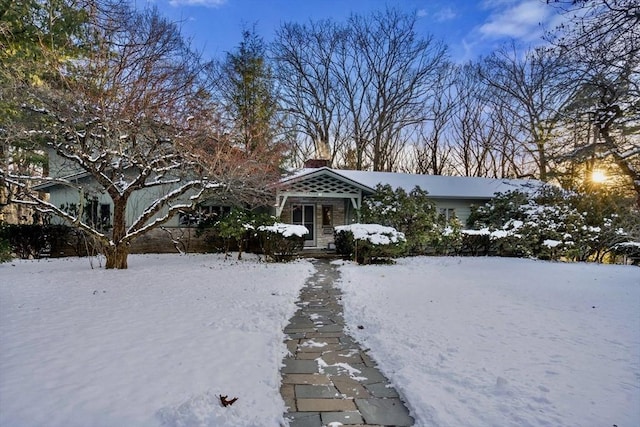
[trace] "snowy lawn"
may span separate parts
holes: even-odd
[[[130,426],[278,426],[283,419],[284,404],[279,394],[279,370],[285,351],[283,329],[294,312],[299,289],[314,268],[308,263],[266,264],[248,256],[246,261],[224,260],[218,255],[135,255],[130,257],[128,271],[91,270],[87,259],[62,259],[39,261],[16,261],[0,265],[0,426],[24,427],[31,426],[99,427]],[[219,394],[240,398],[233,406],[222,408]]]
[[[640,425],[640,267],[553,263],[519,259],[481,258],[433,258],[400,259],[395,266],[359,266],[347,263],[341,266],[346,318],[352,334],[365,345],[406,399],[419,426],[461,427],[466,426],[562,426],[627,427]]]

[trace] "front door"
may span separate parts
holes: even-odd
[[[310,231],[305,236],[304,247],[316,247],[315,236],[315,205],[292,205],[292,223],[298,225],[303,225]]]

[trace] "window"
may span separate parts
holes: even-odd
[[[100,226],[103,230],[111,227],[111,209],[110,204],[106,203],[102,203],[101,205],[100,203]]]
[[[440,215],[444,217],[444,219],[448,221],[456,217],[454,208],[440,208],[439,211]]]
[[[322,233],[325,235],[331,235],[334,233],[333,224],[333,206],[329,205],[323,205],[322,208]]]
[[[332,227],[333,225],[333,206],[329,205],[327,206],[322,206],[322,226],[325,227]]]
[[[229,214],[231,210],[231,206],[210,206],[200,205],[191,210],[180,211],[178,216],[179,226],[184,227],[195,227],[205,220],[220,220]]]
[[[292,205],[292,224],[300,225],[304,225],[309,232],[305,236],[305,241],[313,241],[315,237],[314,236],[314,231],[315,205]]]
[[[100,203],[96,197],[92,199],[87,199],[87,202],[85,206],[84,219],[89,225],[101,231],[108,230],[111,226],[111,205],[108,203]]]

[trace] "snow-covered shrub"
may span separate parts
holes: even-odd
[[[435,225],[435,229],[430,240],[430,245],[433,249],[436,255],[447,255],[458,254],[462,247],[463,239],[461,222],[455,216],[447,220],[443,214],[439,215],[437,223]]]
[[[585,216],[585,227],[583,231],[586,237],[587,256],[599,262],[603,262],[612,252],[614,246],[619,243],[640,240],[640,211],[634,199],[626,197],[622,194],[602,188],[597,188],[593,191],[576,194],[572,201],[574,206]]]
[[[640,242],[634,242],[629,242],[617,243],[611,248],[614,255],[624,257],[626,263],[627,259],[631,260],[634,265],[640,265]]]
[[[479,230],[467,229],[461,231],[461,244],[460,253],[474,256],[487,255],[490,253],[492,245],[491,236],[490,237],[491,232],[487,227]]]
[[[299,225],[279,223],[275,223],[271,225],[262,225],[257,227],[257,231],[261,244],[262,248],[267,260],[279,262],[291,260],[296,253],[304,248],[304,236],[310,232],[305,226]]]
[[[404,254],[406,241],[404,233],[398,231],[392,227],[375,224],[352,224],[348,225],[335,227],[335,235],[336,251],[340,254],[356,261],[361,264],[368,264],[372,262],[378,262],[395,258]]]
[[[416,254],[424,253],[431,244],[433,239],[439,236],[435,203],[428,198],[428,193],[417,186],[408,193],[400,187],[394,191],[390,185],[378,185],[374,195],[363,200],[361,212],[361,219],[362,223],[379,224],[395,228],[406,236],[406,246],[409,253]]]
[[[520,191],[511,191],[503,193],[496,193],[493,199],[484,205],[480,206],[471,206],[471,213],[467,220],[467,226],[471,229],[480,229],[485,227],[495,229],[501,228],[510,220],[515,220],[522,219],[519,209],[522,205],[528,203],[529,199],[529,195]]]
[[[554,186],[544,186],[536,193],[529,195],[517,192],[498,194],[495,199],[481,207],[474,208],[468,222],[475,230],[464,231],[463,248],[472,253],[483,251],[503,256],[525,256],[546,259],[565,259],[581,261],[593,260],[600,261],[615,243],[628,240],[627,233],[624,229],[622,217],[607,207],[614,205],[592,200],[601,196],[594,194],[583,194],[565,191]]]
[[[233,208],[228,215],[217,222],[214,227],[217,229],[219,235],[225,242],[225,254],[229,254],[230,244],[231,242],[235,242],[238,249],[238,259],[241,259],[243,250],[246,242],[248,239],[251,231],[255,229],[254,225],[251,223],[253,219],[249,211],[237,208]]]
[[[259,252],[261,247],[255,229],[262,225],[275,223],[275,218],[269,215],[254,212],[250,210],[234,207],[227,214],[220,217],[213,215],[204,218],[200,218],[198,225],[197,236],[203,236],[209,248],[215,252],[223,252],[227,254],[231,251],[238,251],[238,259],[241,259],[243,251],[250,251]]]

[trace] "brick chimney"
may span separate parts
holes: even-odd
[[[325,159],[309,159],[305,161],[304,166],[306,168],[312,168],[310,169],[317,168],[328,167],[329,165],[329,160]]]

